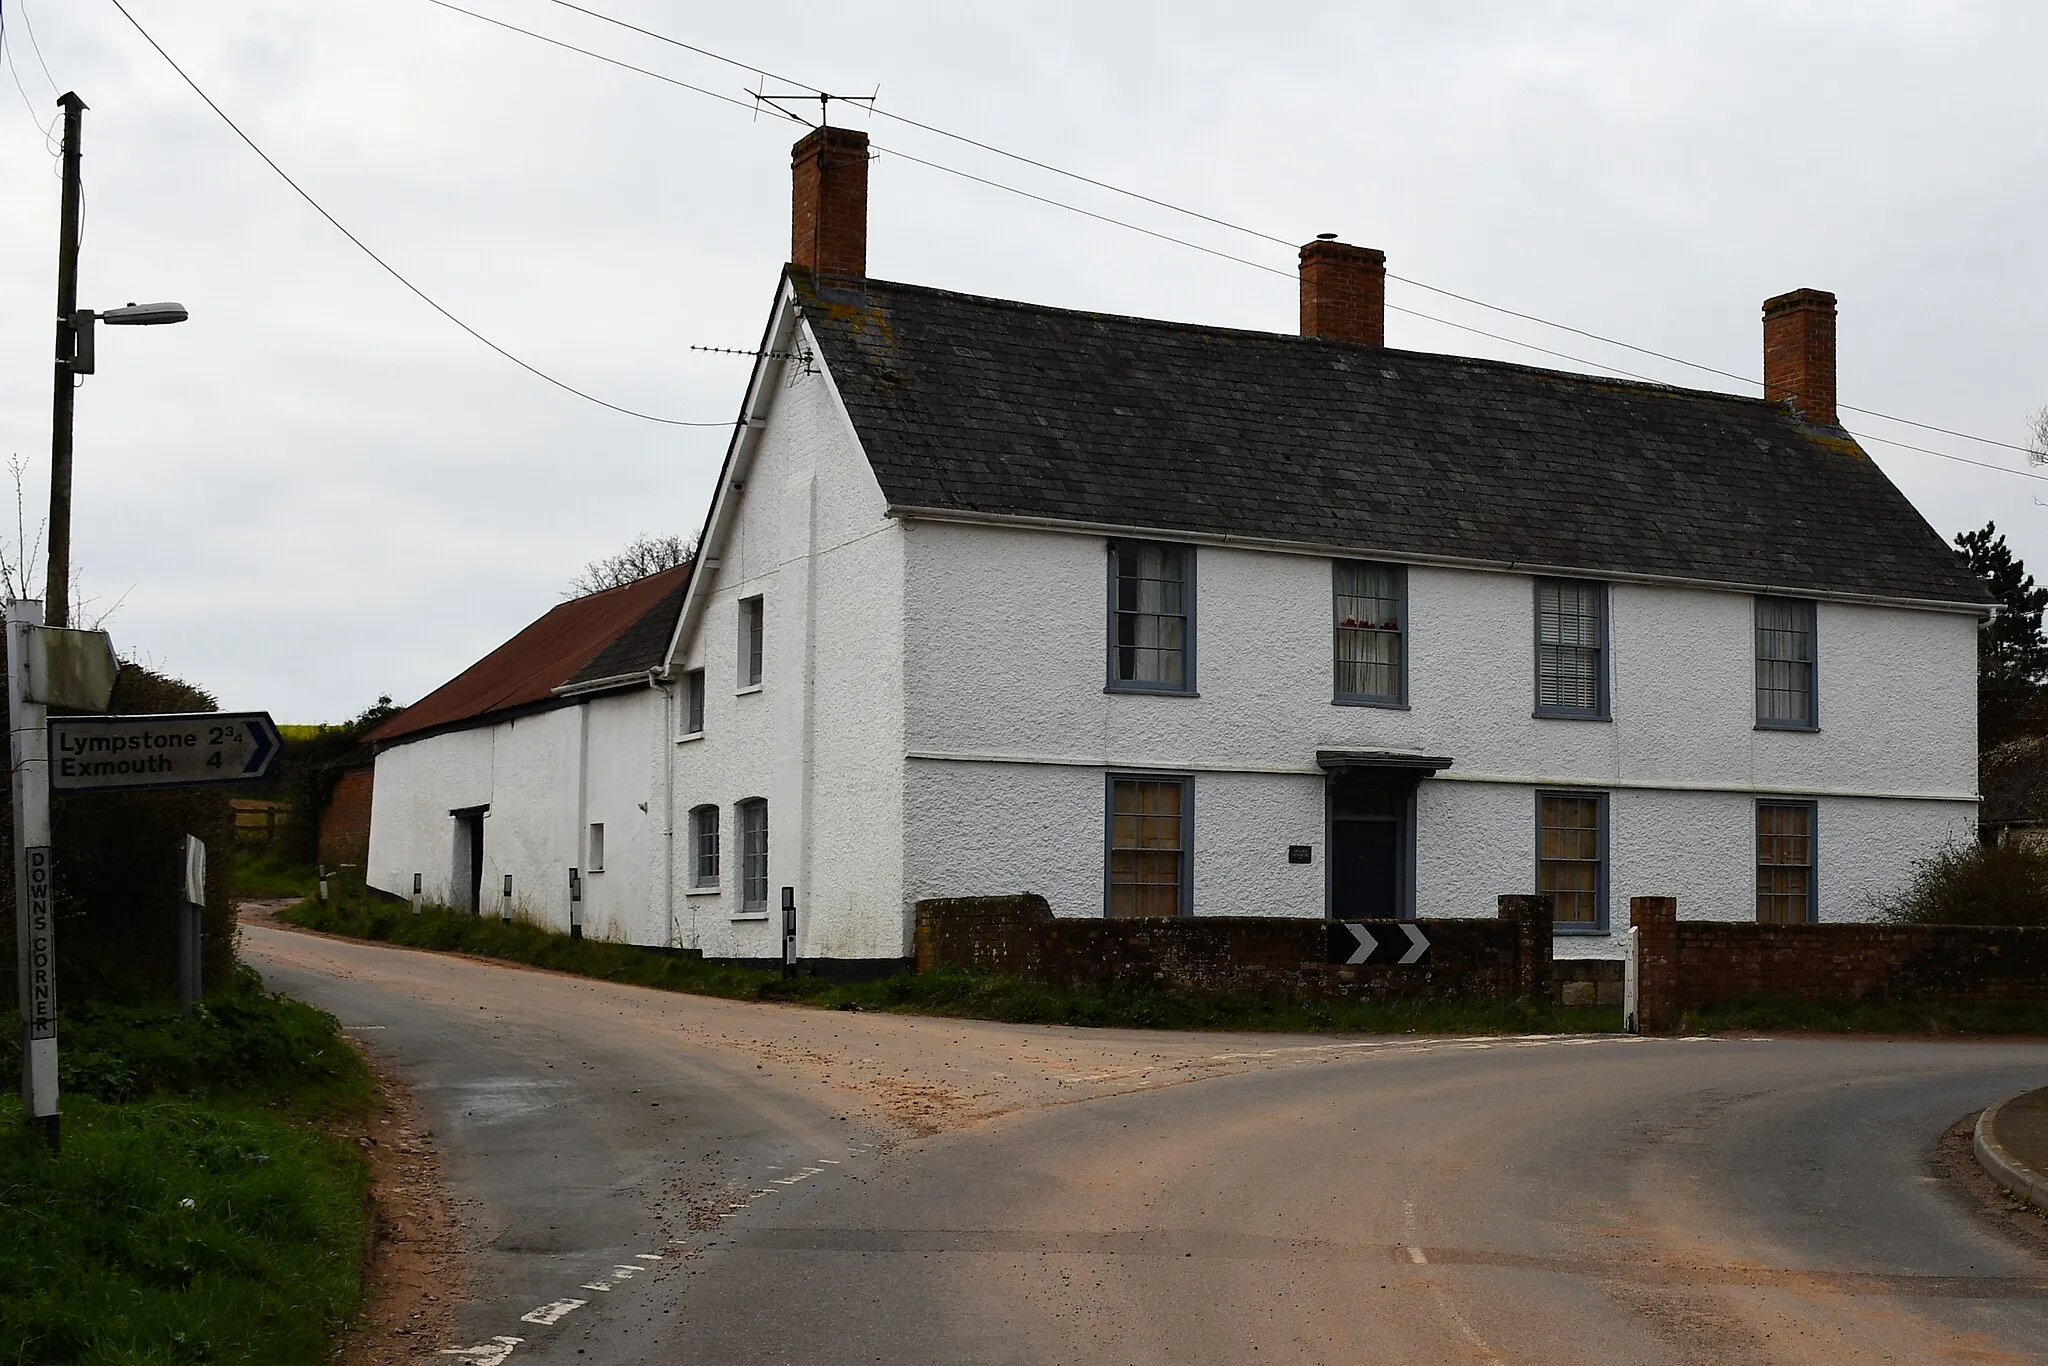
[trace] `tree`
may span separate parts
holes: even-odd
[[[2037,465],[2048,464],[2048,405],[2044,405],[2030,418],[2030,463]]]
[[[2048,589],[2040,588],[1991,521],[1983,529],[1959,534],[1954,540],[2001,609],[1979,632],[1979,698],[2012,693],[2036,686],[2048,672],[2048,639],[2043,632],[2043,613],[2048,607]]]
[[[622,586],[688,562],[695,557],[696,539],[674,535],[652,536],[642,532],[617,554],[589,563],[571,582],[568,596],[581,596]]]

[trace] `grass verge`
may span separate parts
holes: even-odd
[[[1348,1033],[1502,1033],[1612,1031],[1620,1028],[1620,1011],[1611,1007],[1545,1007],[1515,1001],[1399,1002],[1281,1002],[1249,997],[1132,989],[1081,991],[1051,987],[1011,977],[961,970],[905,973],[877,982],[841,985],[811,976],[785,981],[778,973],[706,962],[698,958],[612,942],[581,940],[531,925],[428,908],[420,912],[358,894],[340,895],[326,906],[309,900],[280,913],[282,919],[309,929],[413,947],[466,953],[634,985],[731,999],[798,1001],[825,1008],[866,1009],[1014,1022],[1110,1027]]]
[[[369,1073],[328,1015],[266,992],[246,968],[188,1018],[169,1005],[80,1006],[61,1019],[60,1080],[65,1092],[63,1152],[53,1157],[23,1122],[18,1101],[0,1103],[0,1203],[7,1235],[0,1238],[0,1362],[133,1366],[179,1363],[243,1363],[285,1366],[323,1362],[360,1293],[360,1265],[367,1238],[366,1169],[355,1147],[321,1132],[316,1121],[365,1106],[375,1092]],[[19,1074],[19,1048],[10,1038],[3,1046],[6,1073]]]
[[[1813,1002],[1781,997],[1751,996],[1685,1011],[1676,1025],[1678,1033],[1799,1032],[1947,1037],[1965,1035],[2021,1035],[2048,1036],[2048,1001],[1935,1002]]]

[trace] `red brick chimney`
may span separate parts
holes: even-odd
[[[1815,289],[1800,289],[1764,301],[1763,312],[1765,398],[1775,401],[1789,401],[1809,424],[1828,427],[1839,426],[1836,404],[1836,296]]]
[[[866,275],[867,207],[869,140],[865,132],[822,126],[801,139],[792,149],[793,201],[791,263],[821,273],[860,276]]]
[[[1385,254],[1380,250],[1349,245],[1324,237],[1300,248],[1300,331],[1304,335],[1379,346],[1384,344]]]

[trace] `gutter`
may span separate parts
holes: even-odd
[[[1661,575],[1519,561],[1439,555],[1234,534],[1092,522],[1017,514],[982,513],[955,509],[890,504],[884,514],[901,520],[1059,531],[1077,534],[1154,539],[1165,537],[1192,544],[1334,558],[1382,558],[1403,563],[1521,575],[1592,578],[1613,582],[1700,589],[1749,595],[1779,595],[1852,604],[1904,608],[1989,618],[1997,610],[1994,604],[1855,593],[1798,586],[1716,580],[1677,575]]]
[[[599,692],[617,690],[646,683],[652,685],[662,672],[660,668],[651,668],[628,673],[561,685],[551,689],[552,695],[562,698],[580,697]]]

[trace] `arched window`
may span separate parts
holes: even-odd
[[[737,809],[740,829],[738,851],[740,859],[742,910],[766,912],[768,905],[768,825],[767,802],[762,799],[749,799],[738,804]]]

